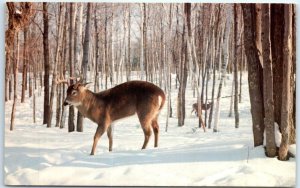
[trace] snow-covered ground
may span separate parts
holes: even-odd
[[[15,130],[9,132],[9,127],[12,101],[5,103],[5,146],[4,177],[6,185],[158,185],[229,186],[296,186],[296,159],[283,162],[273,158],[265,158],[263,147],[253,148],[252,127],[246,74],[244,74],[242,92],[242,103],[239,103],[240,117],[240,128],[234,128],[234,117],[228,118],[230,98],[222,98],[221,102],[220,131],[216,134],[209,128],[205,134],[202,129],[197,129],[197,119],[195,115],[191,115],[192,105],[196,100],[193,95],[189,84],[187,89],[185,126],[177,127],[177,118],[170,118],[169,130],[165,133],[166,115],[166,105],[162,110],[159,120],[160,127],[159,148],[153,148],[154,139],[152,135],[147,150],[141,150],[144,137],[137,117],[135,116],[118,121],[114,126],[114,141],[113,152],[108,152],[108,140],[106,134],[99,140],[95,156],[89,156],[96,125],[86,118],[84,122],[84,133],[74,132],[68,133],[67,128],[61,129],[53,127],[49,128],[42,124],[43,102],[43,96],[37,97],[37,124],[32,122],[32,102],[30,98],[25,104],[18,103],[16,115]],[[172,98],[173,114],[176,117],[176,102],[177,90],[173,88]],[[222,96],[228,96],[231,92],[231,80],[227,80]],[[297,150],[294,144],[291,149]]]

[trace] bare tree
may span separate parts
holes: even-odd
[[[284,44],[283,48],[284,52],[283,61],[283,72],[282,93],[282,98],[281,121],[281,125],[282,141],[279,150],[279,159],[281,160],[285,160],[287,159],[289,139],[290,130],[289,130],[291,126],[289,122],[290,116],[292,115],[291,112],[292,101],[291,99],[292,91],[291,93],[290,83],[292,64],[292,33],[292,19],[293,15],[292,6],[294,5],[288,4],[284,6],[284,19],[285,23],[284,28]]]
[[[63,27],[62,26],[63,5],[64,4],[60,3],[59,12],[59,17],[57,33],[58,38],[57,39],[57,44],[56,48],[54,66],[52,76],[52,80],[50,96],[49,111],[49,118],[47,124],[47,128],[50,128],[51,126],[53,111],[54,94],[55,94],[57,86],[57,73],[59,57],[60,52],[61,48],[62,38]]]
[[[8,27],[5,33],[5,50],[6,54],[5,79],[5,101],[9,100],[11,99],[12,87],[11,70],[12,66],[11,64],[12,50],[14,45],[15,35],[23,28],[27,27],[31,18],[35,11],[33,11],[33,6],[34,6],[32,2],[21,2],[18,6],[18,10],[20,11],[16,11],[17,9],[17,3],[15,2],[7,2],[6,5],[7,5],[8,13]],[[23,12],[20,15],[19,12]]]
[[[263,4],[262,7],[262,31],[261,36],[263,55],[263,66],[264,64],[263,73],[264,77],[263,81],[264,101],[264,111],[265,116],[264,121],[266,132],[266,151],[268,156],[273,158],[276,154],[275,134],[274,131],[274,113],[273,90],[273,86],[272,63],[271,54],[270,31],[270,4]]]
[[[255,41],[255,22],[254,18],[255,14],[255,5],[251,4],[242,4],[243,15],[244,21],[244,41],[245,53],[247,58],[248,72],[248,77],[249,91],[251,107],[252,120],[253,132],[254,142],[254,146],[258,146],[263,144],[264,119],[263,114],[263,110],[262,81],[262,69]]]
[[[226,17],[227,17],[224,34],[224,41],[222,45],[222,50],[224,57],[223,61],[222,62],[222,70],[221,68],[222,74],[218,90],[218,92],[216,104],[216,108],[214,126],[213,131],[216,132],[218,131],[218,127],[220,114],[220,104],[222,89],[224,78],[225,80],[227,65],[228,65],[228,61],[229,43],[229,39],[230,29],[232,21],[232,5],[228,4],[226,4]]]
[[[87,69],[89,61],[90,37],[91,31],[90,33],[91,23],[92,5],[93,4],[89,3],[87,5],[87,13],[85,29],[85,34],[83,47],[83,51],[82,70],[82,74],[83,82],[86,82],[87,80]],[[76,128],[77,132],[83,132],[83,116],[78,111],[77,126]]]
[[[76,14],[75,15],[76,4],[74,3],[70,3],[70,18],[69,39],[69,61],[70,77],[73,77],[74,75],[74,54],[74,49],[73,51],[74,45],[74,36],[73,34],[75,30],[75,27],[74,29]],[[72,132],[75,130],[74,119],[74,107],[70,105],[69,110],[68,128],[69,133],[70,132]],[[73,80],[71,80],[71,85],[73,82]]]
[[[17,72],[18,74],[19,55],[19,34],[17,34],[16,44],[16,48],[17,48],[13,65],[14,82],[14,90],[13,103],[11,117],[10,131],[12,131],[14,128],[14,123],[16,107],[18,93],[17,95],[17,89],[18,77]]]
[[[239,118],[238,99],[238,92],[239,94],[238,87],[238,62],[240,54],[240,49],[239,51],[241,45],[237,43],[241,40],[238,39],[238,11],[237,13],[238,9],[237,4],[234,4],[234,41],[234,92],[234,105],[235,123],[235,128],[238,128],[239,126]]]
[[[24,36],[23,54],[23,65],[22,82],[22,86],[21,99],[21,103],[24,103],[25,101],[25,92],[27,84],[27,65],[28,67],[27,62],[27,40],[28,36],[27,38],[28,29],[26,28],[24,28],[23,36]]]
[[[49,28],[48,9],[48,5],[45,1],[43,4],[43,23],[44,27],[43,34],[43,40],[44,60],[44,72],[45,70],[44,77],[44,111],[43,124],[47,124],[48,120],[49,122],[50,108],[50,102],[49,98],[50,92],[49,94],[50,89],[49,82],[50,69],[49,54]]]

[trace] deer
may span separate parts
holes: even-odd
[[[195,110],[195,113],[198,117],[198,103],[194,103],[192,106],[192,110],[191,112],[192,114]],[[211,107],[212,103],[208,103],[206,104],[201,104],[201,109],[204,110],[209,110]]]
[[[93,143],[90,155],[94,155],[98,141],[106,131],[109,141],[109,152],[112,151],[113,144],[112,129],[111,124],[117,120],[137,114],[140,123],[144,134],[144,142],[141,149],[146,149],[149,140],[153,129],[154,135],[154,147],[158,147],[159,128],[158,117],[161,109],[162,109],[166,99],[165,94],[159,87],[149,82],[136,80],[126,82],[109,89],[96,93],[90,91],[87,87],[88,83],[77,82],[74,84],[69,84],[66,97],[63,104],[64,106],[71,105],[77,108],[82,115],[97,124],[97,128],[94,136]],[[60,83],[67,83],[69,82],[59,80]]]

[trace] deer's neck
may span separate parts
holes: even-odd
[[[90,118],[90,114],[93,110],[94,108],[95,110],[98,103],[99,103],[99,99],[97,99],[94,93],[88,90],[86,90],[82,100],[81,106],[80,104],[78,107],[79,112],[85,116],[86,117]]]

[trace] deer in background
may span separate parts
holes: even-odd
[[[194,103],[192,106],[192,110],[191,113],[193,113],[195,111],[196,116],[198,116],[198,103]],[[209,110],[211,107],[212,103],[208,103],[206,104],[201,104],[201,109],[204,110]]]
[[[102,135],[106,132],[109,139],[109,151],[112,151],[113,141],[111,124],[115,121],[135,114],[136,113],[138,117],[144,133],[144,141],[142,149],[145,149],[153,130],[154,134],[154,147],[158,147],[159,126],[157,121],[159,113],[165,102],[165,93],[158,87],[151,83],[143,81],[129,81],[104,91],[97,93],[88,90],[86,86],[89,83],[84,83],[78,82],[68,87],[66,99],[64,101],[64,105],[72,105],[76,107],[83,116],[88,118],[97,124],[98,126],[94,137],[92,149],[90,154],[94,155],[98,141]],[[59,81],[65,83],[67,81]]]

